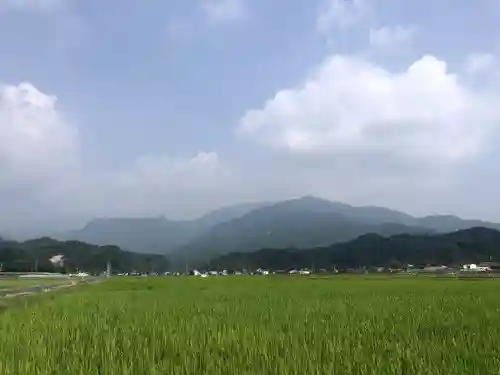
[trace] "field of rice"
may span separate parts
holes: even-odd
[[[403,279],[349,278],[312,279],[305,277],[252,277],[172,278],[115,278],[100,284],[78,287],[72,292],[59,295],[55,292],[31,299],[26,305],[9,308],[0,317],[0,374],[107,375],[179,375],[259,375],[408,374],[417,375],[500,374],[500,280],[470,280],[413,278]]]

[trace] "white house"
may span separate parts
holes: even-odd
[[[477,269],[477,265],[475,264],[464,264],[462,267],[462,269],[466,271],[471,271],[469,270],[475,271]]]
[[[465,264],[462,266],[462,270],[464,271],[475,272],[488,272],[493,270],[488,266],[479,266],[475,264]]]

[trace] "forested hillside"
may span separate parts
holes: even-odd
[[[307,249],[331,245],[337,243],[353,240],[362,235],[372,233],[385,237],[400,234],[424,234],[443,233],[480,226],[500,230],[500,224],[473,220],[467,220],[448,215],[436,215],[419,218],[388,208],[372,206],[354,206],[339,202],[334,202],[311,196],[306,196],[301,198],[277,202],[246,203],[225,207],[208,213],[195,220],[177,221],[163,217],[149,218],[107,218],[91,220],[84,228],[57,237],[64,240],[72,239],[99,245],[116,245],[123,249],[141,253],[167,254],[174,263],[179,264],[210,259],[215,256],[236,252],[250,252],[265,248],[286,248]]]
[[[406,234],[386,237],[375,234],[364,235],[352,241],[328,246],[301,250],[291,249],[264,249],[254,252],[247,253],[237,252],[214,258],[209,264],[213,267],[234,269],[249,268],[290,269],[295,268],[310,267],[330,269],[334,266],[338,268],[354,268],[376,266],[398,267],[410,264],[417,266],[432,265],[457,265],[465,263],[478,263],[484,261],[500,261],[500,232],[489,228],[477,227],[445,234],[435,235],[410,235]]]
[[[96,246],[77,241],[69,241],[63,242],[47,238],[42,238],[23,242],[0,240],[0,263],[2,271],[21,272],[31,271],[58,272],[73,272],[77,270],[100,273],[106,270],[107,261],[111,263],[113,270],[126,272],[134,270],[147,272],[153,270],[163,271],[167,269],[167,260],[163,255],[140,254],[121,250],[118,246]],[[62,256],[63,263],[54,265],[50,260],[53,256]]]

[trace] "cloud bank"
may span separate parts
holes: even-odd
[[[420,28],[402,25],[382,25],[369,22],[374,16],[371,2],[360,0],[325,0],[314,29],[320,39],[327,35],[344,35],[353,28],[364,33],[366,46],[351,53],[327,52],[302,80],[277,89],[253,108],[243,109],[231,128],[225,129],[232,147],[247,150],[244,158],[227,151],[200,148],[180,155],[166,149],[158,154],[136,155],[130,162],[115,168],[88,164],[87,149],[81,133],[86,125],[70,121],[58,99],[59,93],[48,92],[37,82],[13,82],[0,84],[0,205],[4,214],[0,218],[0,234],[21,231],[36,234],[48,229],[73,227],[95,216],[153,216],[165,214],[174,218],[195,216],[215,207],[240,201],[277,199],[312,194],[356,204],[378,204],[421,214],[453,211],[468,216],[487,211],[499,213],[484,197],[495,196],[490,190],[482,188],[484,201],[480,202],[475,212],[473,203],[467,205],[469,211],[459,209],[476,187],[465,181],[475,176],[484,187],[497,178],[493,170],[477,168],[495,152],[493,141],[499,133],[500,114],[498,86],[492,78],[499,74],[496,53],[465,53],[461,65],[432,53],[422,54],[398,65],[378,60],[379,52],[399,51],[420,36]],[[248,14],[248,3],[234,0],[211,0],[198,3],[207,19],[216,22],[235,21]],[[5,9],[29,10],[39,6],[56,9],[57,3],[0,1]],[[486,77],[488,85],[480,84]]]
[[[220,161],[216,153],[200,151],[191,157],[175,158],[164,155],[147,155],[139,157],[132,165],[121,170],[86,170],[83,163],[83,150],[77,126],[67,121],[57,102],[57,97],[43,92],[30,83],[25,82],[17,85],[4,85],[0,87],[0,205],[4,214],[0,220],[0,227],[14,229],[18,227],[43,227],[47,220],[55,220],[55,224],[61,224],[65,217],[102,215],[114,215],[139,216],[145,213],[160,214],[173,207],[185,205],[190,199],[195,208],[186,212],[208,209],[207,204],[213,198],[218,202],[219,187],[230,187],[230,173]]]

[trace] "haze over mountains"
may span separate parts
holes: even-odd
[[[253,210],[271,204],[264,202],[257,203],[241,203],[209,212],[195,220],[174,221],[164,217],[146,218],[100,218],[90,221],[84,228],[55,236],[60,239],[66,240],[70,239],[83,241],[89,243],[102,245],[107,244],[113,244],[125,249],[137,252],[147,252],[160,253],[169,253],[186,244],[199,235],[206,232],[218,224],[240,217]]]
[[[245,252],[254,251],[264,248],[311,248],[330,245],[354,239],[364,234],[371,233],[388,236],[406,233],[411,234],[443,233],[480,226],[500,230],[500,224],[475,220],[465,220],[451,215],[438,215],[419,218],[397,211],[382,207],[368,206],[358,207],[310,196],[297,199],[275,202],[247,203],[226,207],[210,212],[196,220],[174,221],[164,217],[150,218],[113,218],[92,220],[84,228],[67,233],[58,237],[65,240],[72,239],[99,245],[114,244],[124,249],[139,252],[169,254],[173,260],[205,259],[213,256],[235,252]]]

